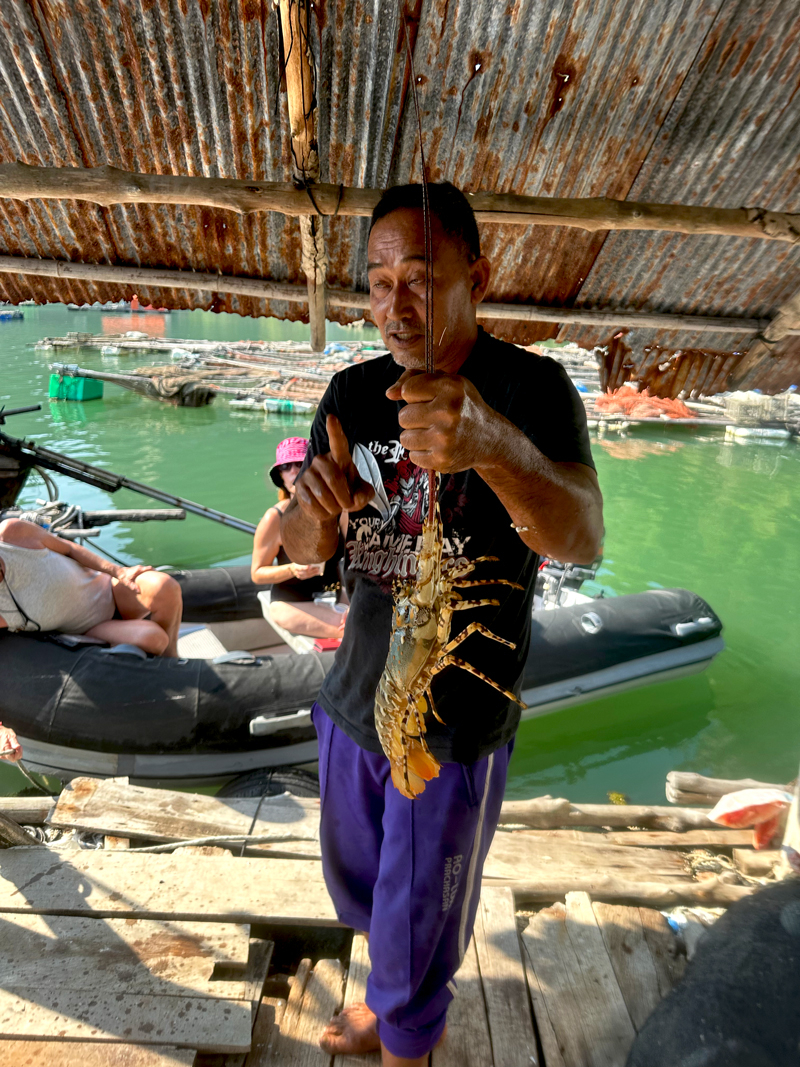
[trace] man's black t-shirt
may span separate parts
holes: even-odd
[[[428,473],[412,464],[399,442],[398,412],[404,404],[386,399],[385,392],[403,372],[389,355],[347,369],[334,376],[315,416],[307,460],[329,451],[325,417],[332,413],[340,419],[356,464],[364,478],[376,487],[376,497],[364,510],[349,514],[345,542],[345,583],[351,602],[344,637],[318,699],[330,718],[364,750],[381,752],[374,724],[375,692],[386,662],[392,617],[392,586],[397,578],[413,579],[428,494]],[[473,560],[484,555],[498,556],[498,562],[480,562],[470,578],[485,580],[488,585],[468,590],[469,597],[497,599],[501,603],[454,613],[451,638],[474,620],[517,645],[515,651],[474,632],[458,648],[457,655],[509,690],[518,693],[530,638],[531,608],[538,559],[513,529],[507,511],[477,472],[470,471],[442,475],[440,494],[445,558]],[[560,363],[500,341],[480,330],[478,341],[458,373],[473,383],[486,403],[517,426],[553,462],[578,462],[593,466],[583,403]],[[428,715],[426,741],[440,762],[472,763],[509,742],[521,717],[519,706],[478,678],[457,667],[448,667],[433,679],[432,694],[444,726]],[[525,592],[490,583],[496,577],[522,584]]]

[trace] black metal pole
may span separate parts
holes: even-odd
[[[38,465],[78,479],[113,493],[122,487],[206,518],[242,532],[254,535],[256,529],[255,525],[217,510],[111,472],[102,469],[20,439],[16,439],[0,433],[0,438],[16,449],[23,455],[34,460]]]

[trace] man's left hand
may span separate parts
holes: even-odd
[[[140,591],[136,579],[143,573],[155,569],[151,566],[143,565],[136,565],[127,567],[120,567],[114,576],[119,582],[136,593]]]
[[[405,400],[406,406],[399,412],[400,442],[408,451],[410,460],[420,467],[445,472],[458,472],[479,466],[490,458],[493,438],[492,423],[496,412],[486,404],[473,384],[462,376],[436,372],[432,374],[407,369],[399,379],[385,394],[391,400]]]

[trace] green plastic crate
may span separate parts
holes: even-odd
[[[53,399],[84,401],[103,397],[104,382],[96,379],[80,377],[62,376],[51,373],[49,381],[49,397]]]

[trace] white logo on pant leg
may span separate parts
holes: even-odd
[[[458,888],[462,867],[463,855],[457,855],[455,856],[446,858],[444,868],[442,902],[442,912],[448,911],[452,904]]]

